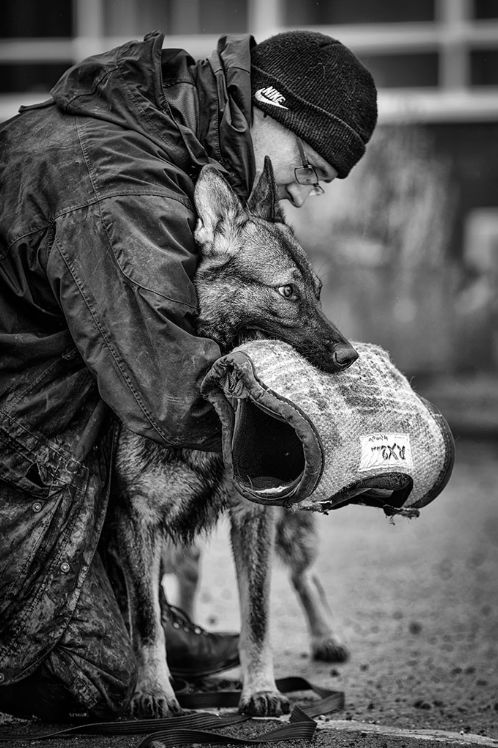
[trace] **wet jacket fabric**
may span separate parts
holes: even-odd
[[[219,450],[219,420],[197,391],[201,377],[220,353],[214,341],[195,336],[197,300],[192,280],[199,257],[193,238],[196,218],[193,200],[194,183],[204,163],[217,162],[241,197],[247,197],[255,173],[250,135],[250,37],[223,37],[211,58],[195,62],[184,50],[162,49],[163,35],[153,32],[141,42],[133,42],[87,60],[67,71],[51,92],[50,102],[27,108],[0,128],[0,686],[25,678],[57,643],[67,626],[94,555],[105,516],[116,417],[137,433],[168,445]]]
[[[100,556],[97,552],[85,578],[74,613],[62,636],[34,672],[20,680],[0,688],[0,711],[23,718],[35,717],[48,722],[64,722],[73,720],[77,715],[101,719],[115,718],[126,710],[136,685],[137,665],[132,643],[114,593],[117,579],[112,575],[112,584]]]

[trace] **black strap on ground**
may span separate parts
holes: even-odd
[[[311,690],[319,696],[321,699],[301,709],[310,716],[330,713],[344,708],[344,693],[324,688],[311,683],[303,678],[297,677],[288,677],[276,680],[277,689],[282,693]],[[188,693],[177,693],[177,698],[181,707],[188,709],[229,708],[237,707],[240,699],[240,690],[221,691]]]
[[[241,738],[223,734],[213,730],[184,729],[176,727],[163,731],[158,731],[148,736],[138,744],[137,748],[152,748],[153,742],[157,741],[166,748],[171,748],[176,745],[183,745],[192,743],[201,744],[250,744],[271,743],[283,740],[311,739],[316,731],[317,723],[297,706],[291,712],[289,722],[274,729],[251,738],[247,737]],[[227,727],[222,717],[218,727]],[[241,716],[240,721],[250,721],[249,717]]]
[[[344,706],[344,693],[323,688],[300,677],[289,677],[276,680],[277,689],[283,693],[311,690],[321,698],[305,707],[294,706],[288,722],[253,738],[242,738],[221,734],[218,730],[252,720],[248,715],[230,714],[219,716],[209,713],[196,713],[161,719],[121,720],[110,722],[84,723],[53,732],[41,734],[21,734],[12,731],[0,733],[0,743],[15,740],[34,741],[88,735],[146,735],[135,748],[151,748],[154,740],[166,747],[191,743],[204,744],[237,744],[270,743],[282,740],[311,739],[315,732],[317,724],[312,717],[341,710]],[[188,709],[229,708],[237,706],[240,698],[240,690],[188,693],[176,693],[181,707]]]

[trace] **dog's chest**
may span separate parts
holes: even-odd
[[[226,505],[226,492],[224,488],[224,470],[221,455],[197,451],[169,449],[127,432],[122,432],[119,443],[115,469],[119,493],[119,502],[126,502],[134,513],[139,514],[141,521],[150,526],[160,527],[163,534],[176,541],[191,540],[197,532],[208,529],[215,524]]]

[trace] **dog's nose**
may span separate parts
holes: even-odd
[[[358,359],[359,355],[355,349],[349,344],[336,344],[333,355],[333,359],[336,366],[341,371],[346,369],[354,363]]]

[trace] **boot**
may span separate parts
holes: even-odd
[[[165,632],[168,666],[173,677],[189,680],[198,679],[233,668],[239,665],[238,643],[240,636],[236,633],[222,632],[210,633],[192,621],[183,610],[167,603],[165,597],[161,594],[161,620]]]

